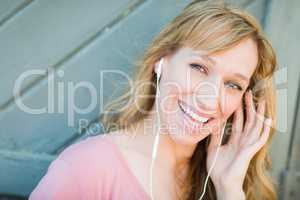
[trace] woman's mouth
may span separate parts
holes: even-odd
[[[185,102],[178,100],[178,103],[179,107],[184,114],[190,119],[193,125],[200,126],[207,124],[212,118],[213,117],[208,117],[200,116],[200,113],[196,111],[190,106],[188,106]]]

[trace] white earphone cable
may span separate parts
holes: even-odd
[[[208,172],[207,176],[205,180],[205,185],[204,183],[203,191],[199,199],[199,200],[203,200],[201,199],[203,198],[205,194],[208,181],[208,180],[213,168],[215,165],[218,155],[220,146],[221,146],[224,133],[225,127],[226,126],[223,126],[221,134],[221,136],[216,152],[213,162]]]
[[[161,74],[163,59],[164,58],[161,58],[156,75],[156,88],[157,86],[156,93],[156,105],[157,125],[156,134],[155,136],[153,148],[151,161],[150,170],[150,194],[151,200],[153,200],[153,173],[155,160],[156,158],[159,141],[160,133],[159,134],[160,125],[159,106],[159,104],[158,99],[160,95],[159,86],[159,81]]]

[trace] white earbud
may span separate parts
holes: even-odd
[[[162,70],[162,65],[164,61],[164,58],[161,58],[158,65],[157,71],[156,72],[158,81],[160,79]]]

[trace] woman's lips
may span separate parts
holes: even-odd
[[[178,105],[182,113],[184,118],[183,122],[186,127],[188,127],[189,131],[194,132],[194,131],[199,132],[199,130],[213,132],[218,127],[219,119],[214,116],[207,117],[210,115],[200,113],[201,114],[200,118],[201,117],[204,119],[208,119],[206,122],[202,122],[195,119],[188,113],[184,110],[190,109],[191,112],[193,109],[192,107],[188,107],[190,106],[186,103],[182,101],[178,100]],[[198,114],[199,114],[198,110],[197,113]],[[194,114],[196,114],[195,112]]]
[[[205,124],[213,118],[211,117],[204,116],[202,115],[203,114],[199,115],[200,113],[196,111],[191,107],[187,105],[187,104],[182,101],[178,101],[178,105],[182,112],[187,116],[188,116],[193,123]]]

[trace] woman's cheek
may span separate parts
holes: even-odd
[[[232,115],[239,106],[242,100],[242,95],[232,95],[228,94],[226,95],[225,96],[225,101],[223,105],[224,110],[223,108],[224,117],[227,119]]]
[[[174,114],[177,110],[177,99],[178,99],[180,95],[180,91],[181,91],[178,83],[174,82],[168,82],[168,83],[164,85],[164,90],[162,93],[160,101],[161,101],[161,105],[162,111],[166,114]]]

